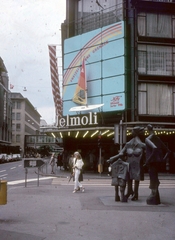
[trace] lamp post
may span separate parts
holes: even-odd
[[[99,158],[98,171],[101,175],[102,171],[102,167],[101,160],[101,131],[100,131],[98,136],[98,140],[99,154]]]

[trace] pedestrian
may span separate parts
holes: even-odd
[[[60,167],[60,171],[61,170],[61,166],[63,166],[62,162],[62,158],[61,153],[58,153],[57,160],[57,167]]]
[[[69,159],[69,169],[71,173],[72,175],[73,173],[73,163],[74,155],[72,154],[70,154]]]
[[[74,155],[73,161],[73,165],[72,169],[73,167],[74,179],[74,189],[73,193],[77,193],[76,192],[81,190],[83,193],[85,189],[83,187],[81,183],[82,180],[83,182],[82,166],[83,168],[84,163],[81,156],[79,152],[75,152]]]
[[[52,155],[49,163],[51,166],[51,174],[54,174],[54,169],[56,161],[55,157],[55,153],[52,153]]]
[[[67,166],[68,168],[68,154],[67,150],[65,150],[62,155],[62,161],[64,170],[67,171],[68,170]]]
[[[160,183],[158,176],[158,170],[160,166],[160,164],[169,161],[169,156],[171,152],[166,146],[160,139],[159,137],[154,134],[153,127],[150,123],[147,127],[148,133],[149,131],[149,136],[145,139],[146,147],[146,161],[145,165],[148,167],[148,171],[150,180],[150,184],[149,188],[151,189],[151,193],[148,197],[146,201],[148,205],[157,205],[161,203],[160,201],[160,197],[158,188]]]

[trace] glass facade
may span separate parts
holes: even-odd
[[[78,11],[77,18],[75,24],[75,29],[76,35],[80,34],[96,29],[100,28],[100,27],[109,25],[123,20],[123,1],[121,0],[101,0],[97,2],[96,0],[82,0],[78,1]]]

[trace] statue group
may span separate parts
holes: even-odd
[[[141,137],[144,133],[144,127],[140,127],[138,126],[133,128],[132,133],[133,138],[129,142],[128,141],[120,152],[120,153],[110,158],[107,162],[111,164],[112,169],[111,171],[112,183],[111,185],[115,187],[115,201],[127,202],[130,195],[132,201],[137,201],[139,197],[139,183],[144,180],[144,168],[147,167],[149,175],[150,181],[150,186],[151,192],[146,201],[148,205],[156,205],[160,204],[160,197],[158,188],[160,183],[158,176],[158,171],[160,163],[168,161],[170,151],[160,139],[159,137],[155,135],[153,130],[153,126],[149,124],[147,127],[147,131],[149,132],[149,136],[145,139],[145,143],[141,141]],[[134,189],[132,188],[134,184]],[[124,193],[126,189],[126,194]]]

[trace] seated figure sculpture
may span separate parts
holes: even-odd
[[[127,202],[127,199],[124,194],[125,192],[126,182],[128,179],[129,168],[129,164],[125,162],[120,158],[118,160],[113,163],[111,167],[112,172],[111,174],[112,178],[112,182],[111,185],[114,186],[115,186],[115,201]],[[120,197],[119,194],[119,187],[120,189]]]
[[[139,184],[140,180],[144,180],[144,171],[143,166],[145,159],[145,143],[142,142],[139,136],[143,134],[144,130],[144,127],[141,127],[137,126],[139,127],[134,127],[132,131],[133,138],[128,142],[125,145],[118,155],[112,157],[107,161],[110,163],[114,162],[116,159],[121,158],[125,159],[128,164],[129,162],[129,176],[127,182],[128,183],[127,194],[125,195],[125,199],[128,199],[131,194],[132,198],[132,202],[138,200],[138,194]],[[132,183],[134,179],[134,192],[132,188]]]

